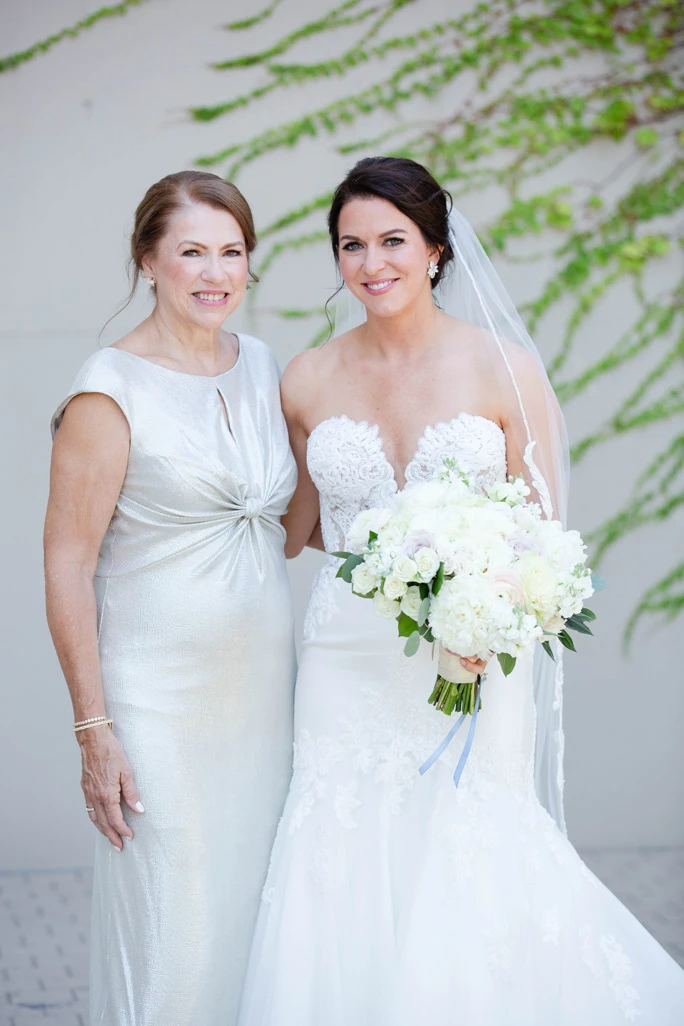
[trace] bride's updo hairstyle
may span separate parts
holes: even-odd
[[[454,257],[449,235],[449,217],[453,199],[424,166],[410,159],[378,156],[362,159],[351,169],[334,194],[328,217],[328,225],[335,261],[339,264],[339,219],[342,208],[353,199],[376,197],[389,202],[416,224],[428,245],[441,248],[437,274],[430,280],[433,289],[438,285]]]

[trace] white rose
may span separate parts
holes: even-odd
[[[357,595],[366,596],[377,587],[377,581],[364,562],[355,567],[351,574],[352,582],[352,589]]]
[[[433,548],[427,547],[423,547],[416,552],[414,558],[415,564],[422,579],[426,582],[430,581],[435,576],[440,564],[440,559],[438,554]]]
[[[395,574],[392,574],[384,580],[383,591],[385,596],[391,600],[397,600],[402,598],[406,593],[408,589],[408,585]]]
[[[397,577],[402,581],[409,582],[416,580],[418,573],[417,563],[412,559],[404,555],[399,555],[393,560],[392,571],[393,575]]]
[[[420,590],[417,586],[410,586],[401,601],[401,611],[413,619],[417,621],[418,614],[422,601]]]
[[[558,579],[550,563],[544,558],[533,552],[522,553],[517,566],[523,585],[527,607],[535,614],[541,623],[547,622],[557,612],[557,597]]]
[[[375,594],[373,599],[374,609],[377,615],[387,619],[396,619],[400,612],[400,602],[391,600],[380,591],[378,590]]]

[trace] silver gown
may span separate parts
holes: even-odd
[[[90,1026],[234,1026],[250,944],[272,844],[291,774],[294,657],[292,608],[280,521],[296,484],[296,470],[279,401],[278,370],[274,355],[261,341],[242,334],[235,366],[216,378],[180,373],[111,347],[97,352],[86,362],[52,422],[56,431],[70,398],[86,391],[113,397],[129,421],[131,440],[127,472],[113,518],[102,544],[95,581],[100,655],[107,712],[133,769],[145,814],[124,813],[136,834],[120,854],[101,834],[97,835],[92,926]]]

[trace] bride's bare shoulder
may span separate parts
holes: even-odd
[[[295,395],[302,394],[311,396],[311,388],[321,391],[339,370],[350,341],[351,332],[326,342],[319,346],[306,349],[292,358],[285,368],[282,379],[282,388],[285,393]]]

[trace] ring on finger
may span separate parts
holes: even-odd
[[[95,808],[86,806],[85,809],[87,813],[90,813],[95,812]]]

